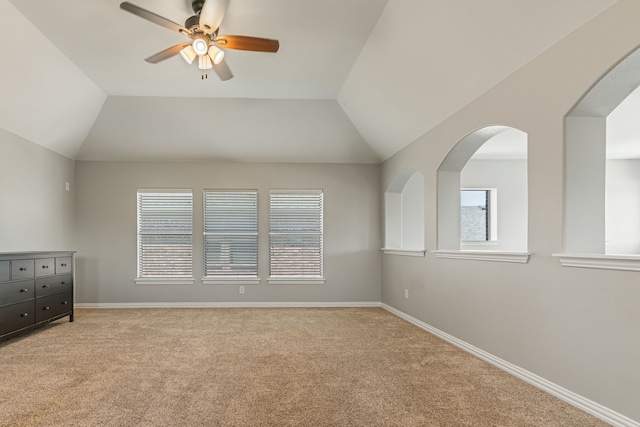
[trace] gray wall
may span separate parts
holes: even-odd
[[[443,259],[428,253],[424,258],[383,255],[382,301],[418,319],[479,348],[636,420],[640,420],[640,341],[637,336],[640,329],[640,273],[564,267],[551,254],[563,251],[564,126],[563,117],[590,87],[618,61],[640,44],[640,28],[637,24],[640,8],[637,2],[621,1],[528,64],[385,162],[381,182],[388,182],[400,169],[411,167],[425,174],[425,236],[427,250],[436,249],[436,171],[446,155],[459,140],[474,130],[495,124],[511,126],[528,133],[528,249],[532,254],[529,264],[521,264]],[[409,289],[410,299],[404,299],[404,289]]]
[[[0,128],[0,252],[67,250],[75,250],[74,175],[74,161]],[[67,181],[70,186],[70,191],[65,190]]]
[[[278,164],[186,162],[159,163],[153,162],[90,162],[80,161],[76,163],[77,199],[77,303],[141,303],[274,302],[373,302],[380,300],[380,232],[379,165],[365,165]],[[194,275],[196,282],[192,285],[136,285],[136,190],[140,188],[188,188],[194,191]],[[245,285],[245,294],[241,296],[237,285],[203,285],[200,280],[203,274],[202,221],[202,192],[204,188],[219,189],[259,189],[259,273],[261,285]],[[325,285],[268,285],[268,191],[273,188],[318,188],[324,190],[324,269],[326,281]]]

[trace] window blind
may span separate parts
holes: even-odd
[[[270,195],[269,218],[270,269],[270,277],[322,277],[323,273],[323,193],[319,190],[299,192],[272,191]]]
[[[138,277],[144,278],[173,277],[192,277],[192,212],[193,208],[191,192],[138,192]]]
[[[257,191],[212,191],[206,190],[204,194],[204,239],[205,277],[258,277],[258,218]]]

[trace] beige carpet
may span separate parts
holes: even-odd
[[[74,324],[61,319],[40,331],[0,344],[0,425],[5,426],[597,426],[606,424],[468,354],[381,309],[377,308],[340,309],[204,309],[78,310]]]

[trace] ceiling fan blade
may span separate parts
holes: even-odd
[[[221,62],[213,66],[213,69],[222,81],[225,81],[230,79],[234,76],[233,75],[225,59],[224,58]]]
[[[182,49],[191,43],[182,43],[177,45],[173,46],[155,54],[145,59],[146,62],[155,64],[178,54]]]
[[[205,0],[204,4],[200,12],[199,28],[207,35],[213,34],[219,27],[225,15],[229,0]]]
[[[243,36],[226,35],[215,38],[215,42],[218,46],[231,49],[244,50],[263,52],[271,52],[276,53],[279,49],[279,41],[271,39]]]
[[[129,2],[123,2],[120,4],[120,8],[140,17],[151,22],[169,29],[175,31],[182,33],[182,34],[191,35],[192,33],[191,31],[183,26],[145,9],[139,7]]]

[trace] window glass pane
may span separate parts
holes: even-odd
[[[461,241],[486,241],[490,240],[489,224],[490,226],[489,198],[490,190],[461,190]]]
[[[299,193],[291,192],[270,192],[270,214],[269,219],[270,231],[269,235],[270,249],[270,277],[322,277],[323,259],[322,255],[323,233],[323,195],[320,191]]]
[[[257,277],[258,273],[257,249],[258,243],[258,220],[257,191],[204,191],[204,229],[205,277],[246,276]]]
[[[185,192],[138,192],[138,277],[192,277],[192,194]]]

